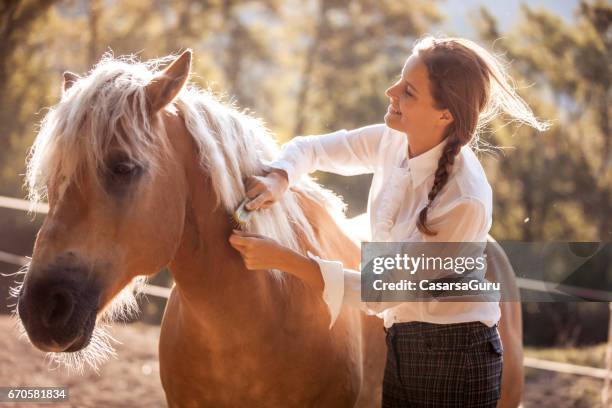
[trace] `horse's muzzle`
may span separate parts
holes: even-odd
[[[95,325],[99,301],[100,290],[93,284],[85,279],[86,270],[77,270],[73,267],[61,270],[54,266],[53,271],[47,270],[42,274],[27,272],[33,276],[28,276],[19,295],[17,310],[20,318],[33,345],[44,351],[59,352],[74,352],[80,350],[88,345]]]

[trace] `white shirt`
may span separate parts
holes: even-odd
[[[463,146],[456,158],[447,182],[437,196],[428,212],[427,225],[438,234],[431,237],[420,232],[416,226],[419,212],[427,203],[427,196],[433,184],[434,174],[445,145],[445,141],[417,157],[407,158],[408,142],[406,134],[380,124],[349,131],[343,130],[320,136],[298,136],[284,145],[279,157],[269,166],[285,170],[292,186],[303,175],[319,170],[348,176],[369,173],[374,174],[369,194],[367,210],[369,215],[373,242],[486,242],[492,221],[492,191],[481,164],[469,146]],[[398,322],[418,321],[443,324],[480,321],[491,327],[500,320],[499,302],[440,302],[436,301],[389,303],[361,303],[361,272],[343,268],[341,262],[323,259],[308,253],[319,264],[324,282],[323,298],[329,308],[332,326],[344,303],[376,314],[383,319],[387,328]]]

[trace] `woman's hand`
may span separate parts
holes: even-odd
[[[246,268],[250,270],[255,270],[278,269],[282,262],[280,262],[287,254],[288,248],[282,246],[272,239],[258,234],[240,231],[234,229],[232,234],[229,239],[230,244],[241,254]]]
[[[251,211],[261,209],[266,209],[279,200],[288,188],[289,184],[287,174],[283,170],[273,169],[266,176],[252,176],[247,180],[246,189],[246,196],[251,200],[246,204],[246,208]]]
[[[232,234],[229,239],[230,244],[240,253],[247,269],[252,270],[259,270],[276,269],[293,275],[301,279],[311,286],[316,290],[323,291],[324,283],[319,266],[317,262],[290,249],[281,245],[272,239],[258,234],[240,231],[234,229]]]

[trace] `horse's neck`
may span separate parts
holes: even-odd
[[[291,296],[290,288],[300,290],[294,281],[289,285],[281,284],[269,272],[247,270],[238,252],[230,246],[228,240],[232,230],[231,218],[223,207],[215,205],[215,198],[209,176],[200,166],[197,156],[197,149],[184,149],[186,174],[189,190],[186,202],[184,226],[181,241],[174,257],[169,266],[176,284],[178,300],[190,325],[197,319],[197,324],[214,327],[226,326],[223,321],[230,321],[248,326],[253,323],[253,316],[259,313],[274,319],[285,303],[286,297]]]
[[[214,195],[211,191],[209,181],[205,173],[201,171],[196,172],[192,170],[188,175],[190,190],[186,203],[184,224],[182,238],[174,258],[170,264],[170,269],[183,299],[195,303],[205,299],[208,306],[212,307],[225,302],[215,302],[217,297],[222,299],[230,293],[225,293],[231,289],[233,294],[230,298],[243,295],[249,292],[249,287],[257,277],[254,272],[245,271],[238,253],[230,246],[228,240],[232,229],[228,215],[222,207],[214,207]]]

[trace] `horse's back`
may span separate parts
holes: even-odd
[[[511,408],[518,407],[521,402],[524,382],[523,361],[522,317],[519,288],[516,284],[515,273],[503,249],[493,238],[489,236],[486,250],[488,266],[487,279],[493,282],[501,282],[502,299],[500,303],[501,317],[498,328],[504,349],[504,363],[502,377],[502,395],[497,408]]]

